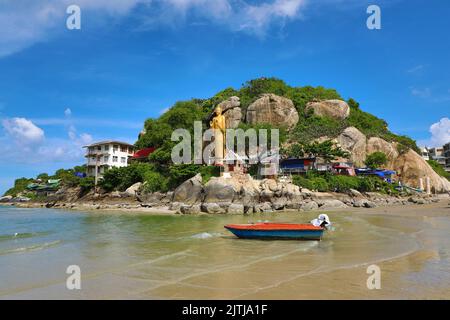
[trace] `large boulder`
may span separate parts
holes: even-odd
[[[241,107],[240,98],[236,96],[233,96],[228,99],[221,102],[216,106],[221,108],[226,121],[226,128],[237,128],[242,120],[242,112]],[[214,115],[214,110],[209,114],[211,119]]]
[[[142,185],[142,183],[141,182],[137,182],[125,190],[125,194],[128,196],[132,197],[137,195],[138,191],[141,189]]]
[[[180,213],[185,214],[196,214],[201,213],[201,206],[198,204],[194,205],[181,205],[180,209]]]
[[[261,202],[263,203],[258,203],[258,204],[254,206],[254,211],[255,213],[266,212],[273,212],[273,210],[272,206],[270,202]]]
[[[310,201],[305,203],[304,202],[301,206],[301,209],[305,211],[317,210],[319,207],[319,205],[314,201]]]
[[[204,212],[211,214],[222,214],[226,213],[226,209],[223,207],[216,203],[203,203],[201,206],[201,210]]]
[[[12,196],[8,195],[6,196],[0,197],[0,202],[7,203],[5,202],[10,202],[13,198]]]
[[[236,96],[233,96],[223,101],[216,106],[221,108],[223,113],[224,113],[229,110],[241,106],[240,102],[240,98]]]
[[[230,214],[244,214],[244,206],[243,204],[233,203],[227,209],[227,213]]]
[[[362,133],[355,127],[347,127],[337,138],[337,142],[342,149],[350,153],[350,160],[357,166],[364,166],[364,161],[366,157],[366,153],[367,143],[366,136]]]
[[[293,128],[299,122],[299,115],[292,101],[289,99],[273,94],[264,94],[247,108],[246,122],[250,124],[270,124],[277,127],[282,126],[288,128]]]
[[[413,150],[410,150],[395,159],[392,169],[396,171],[400,176],[402,183],[412,187],[418,187],[420,179],[421,177],[423,180],[424,187],[426,187],[426,178],[430,177],[430,185],[433,192],[443,192],[450,191],[450,182],[446,179],[438,175],[422,157]]]
[[[336,119],[341,120],[346,119],[350,114],[350,108],[348,104],[344,101],[335,99],[337,100],[327,100],[316,102],[315,101],[307,103],[305,111],[310,111],[311,109],[313,113],[317,116],[325,116]]]
[[[29,202],[31,199],[27,197],[23,196],[17,196],[11,199],[13,200],[10,201],[15,202]]]
[[[394,167],[394,162],[395,162],[399,155],[396,144],[388,142],[378,137],[370,137],[372,138],[368,139],[367,144],[366,154],[369,155],[375,152],[381,152],[385,153],[388,159],[388,164],[386,165],[390,168]]]
[[[236,107],[225,112],[224,117],[225,115],[226,128],[229,128],[234,129],[238,127],[241,122],[242,118],[242,112],[240,107]]]
[[[243,183],[240,189],[239,198],[234,200],[236,201],[234,202],[238,202],[242,203],[245,207],[252,207],[257,203],[260,201],[260,191],[259,187],[260,187],[259,181],[251,179],[249,179]]]
[[[187,204],[193,204],[201,202],[203,187],[202,182],[202,178],[200,174],[197,175],[186,181],[182,183],[179,187],[175,189],[172,199],[173,202],[179,202]]]
[[[234,199],[238,197],[238,192],[239,194],[240,187],[234,179],[226,179],[223,177],[212,177],[204,187],[205,196],[204,201],[206,203],[222,203],[227,202],[231,203]]]
[[[318,205],[320,206],[320,209],[334,209],[345,208],[349,207],[346,204],[339,200],[333,199],[326,199],[324,200],[318,201]]]

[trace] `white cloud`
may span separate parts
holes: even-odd
[[[255,5],[245,5],[242,11],[238,13],[238,21],[240,21],[240,29],[250,31],[260,35],[264,33],[271,24],[277,21],[283,23],[287,20],[297,18],[300,12],[300,9],[305,5],[306,1],[302,0],[276,0],[272,2]]]
[[[37,43],[46,41],[65,32],[70,32],[65,27],[66,12],[67,6],[76,3],[81,9],[82,15],[81,26],[83,30],[83,18],[86,12],[94,12],[97,17],[124,17],[128,15],[139,5],[143,5],[139,10],[139,16],[143,24],[136,29],[142,29],[151,28],[163,25],[176,25],[188,18],[199,19],[207,19],[210,23],[224,26],[233,31],[242,31],[260,36],[264,36],[270,26],[276,24],[283,26],[287,20],[298,18],[307,0],[265,0],[258,3],[248,0],[76,0],[38,0],[2,0],[2,6],[0,10],[0,57],[6,56],[22,50]]]
[[[75,123],[72,118],[72,112],[70,108],[67,108],[64,112],[64,113],[66,117],[66,122],[65,123],[67,127],[67,133],[70,140],[74,145],[81,148],[82,147],[93,142],[93,140],[92,136],[86,133],[81,133],[83,134],[78,135],[77,130],[75,126]]]
[[[450,142],[450,119],[447,117],[445,117],[430,126],[429,131],[431,135],[429,139],[418,141],[418,145],[426,147],[440,147],[445,144]]]
[[[429,88],[418,88],[412,87],[411,89],[411,93],[414,97],[415,96],[422,98],[427,98],[431,96],[431,89]]]
[[[438,122],[431,125],[429,130],[431,134],[430,143],[431,146],[441,146],[449,142],[450,142],[450,119],[446,117],[444,118],[443,118]]]
[[[71,0],[23,0],[19,1],[15,0],[2,0],[0,11],[0,57],[12,54],[39,42],[46,41],[50,37],[56,34],[69,31],[65,27],[64,21],[67,17],[66,10],[69,5],[76,3],[83,10],[99,12],[104,15],[122,16],[127,14],[135,5],[146,0],[79,0],[75,1]]]
[[[14,118],[10,119],[3,119],[1,122],[5,134],[0,137],[0,162],[6,163],[9,162],[13,163],[40,164],[60,162],[75,162],[82,163],[84,154],[83,146],[92,143],[93,139],[92,136],[86,133],[78,134],[75,126],[69,125],[67,129],[68,139],[52,138],[47,138],[43,129],[39,128],[33,121],[25,118]]]
[[[72,114],[72,112],[70,108],[67,108],[64,112],[64,113],[66,117],[70,117]]]
[[[44,132],[41,128],[37,127],[34,123],[27,119],[23,118],[15,118],[11,119],[5,119],[1,122],[7,134],[19,144],[24,145],[41,142],[45,138]]]
[[[423,65],[417,65],[407,70],[408,73],[417,73],[423,70],[426,67]]]

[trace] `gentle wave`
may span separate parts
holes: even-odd
[[[220,237],[224,235],[220,233],[214,233],[202,232],[204,233],[199,233],[191,236],[190,238],[197,239],[207,239],[211,238]]]
[[[24,247],[17,248],[0,251],[0,255],[3,255],[15,253],[19,253],[35,251],[41,250],[58,245],[61,241],[60,240],[56,240],[56,241],[40,244]]]
[[[17,239],[23,239],[41,236],[50,234],[48,233],[50,232],[44,232],[26,233],[27,232],[23,233],[5,234],[0,235],[0,241],[7,241]]]

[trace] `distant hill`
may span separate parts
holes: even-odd
[[[247,81],[240,89],[229,88],[222,90],[209,99],[194,99],[178,102],[159,118],[146,120],[143,133],[135,144],[140,148],[149,147],[161,147],[165,141],[169,140],[173,129],[182,128],[191,129],[194,120],[204,121],[215,107],[222,102],[233,97],[238,97],[240,101],[240,107],[242,114],[242,123],[246,123],[246,114],[248,107],[264,94],[273,94],[290,99],[298,113],[299,117],[298,123],[289,131],[287,140],[309,142],[324,136],[332,138],[336,137],[348,127],[355,127],[368,137],[379,137],[390,142],[398,142],[401,148],[410,148],[418,152],[418,148],[415,141],[409,137],[397,135],[389,131],[386,121],[361,110],[358,102],[351,98],[346,100],[334,89],[330,89],[319,86],[315,87],[310,86],[296,87],[289,86],[282,80],[275,78],[261,78]],[[347,119],[337,119],[325,116],[318,116],[307,109],[307,103],[315,101],[323,101],[325,100],[345,100],[350,108],[350,113]]]

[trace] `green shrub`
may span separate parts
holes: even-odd
[[[355,127],[367,136],[370,137],[375,136],[379,137],[389,133],[388,127],[386,121],[375,116],[369,113],[362,111],[359,107],[359,104],[356,109],[354,103],[352,108],[350,104],[351,111],[350,109],[350,114],[346,121],[346,125]]]
[[[48,178],[55,179],[59,179],[63,185],[70,187],[74,187],[78,186],[80,182],[80,178],[76,176],[75,177],[75,173],[74,169],[60,169],[55,172],[55,174],[51,177]]]
[[[299,175],[294,175],[292,179],[293,184],[297,185],[297,186],[301,187],[312,190],[312,184],[310,179],[304,177]]]
[[[318,177],[316,178],[311,179],[312,189],[312,190],[316,190],[320,192],[325,192],[330,190],[330,187],[326,179]]]
[[[325,136],[330,137],[334,137],[339,135],[347,126],[345,121],[340,121],[327,117],[318,117],[313,115],[309,116],[307,115],[305,116],[301,116],[299,121],[297,125],[292,132],[292,136],[293,140],[302,143],[309,143],[318,138]]]
[[[94,188],[95,184],[95,178],[93,177],[88,177],[80,179],[79,185],[83,194]]]
[[[305,178],[307,177],[299,176],[294,176],[293,179],[293,183],[301,187],[306,188],[310,190],[316,190],[320,192],[323,192],[330,191],[330,187],[326,179],[321,177]]]
[[[365,163],[369,168],[373,168],[374,169],[379,168],[382,166],[386,165],[386,164],[388,160],[386,154],[382,152],[377,152],[379,151],[369,154],[366,158]]]
[[[180,184],[196,175],[196,174],[200,172],[200,165],[188,164],[182,164],[178,165],[174,165],[170,166],[168,176],[169,182],[168,180],[168,185],[169,189],[174,189],[180,185]]]
[[[164,192],[168,191],[168,186],[167,188],[168,180],[164,176],[157,172],[153,172],[151,171],[145,173],[144,184],[144,190],[148,192]]]
[[[437,174],[445,178],[450,181],[450,173],[446,171],[445,170],[437,161],[433,160],[428,160],[427,162]]]
[[[384,181],[376,177],[366,176],[348,176],[334,175],[328,172],[308,171],[306,175],[304,176],[297,175],[293,177],[293,184],[312,190],[316,190],[321,192],[325,192],[329,191],[342,193],[347,192],[352,188],[361,192],[380,192],[390,194],[394,194],[398,192],[395,188],[395,186]]]
[[[334,175],[336,176],[332,176],[327,179],[329,186],[329,187],[332,191],[339,192],[347,192],[351,189],[353,189],[358,190],[360,187],[360,183],[361,179],[357,177],[338,175]]]
[[[212,177],[219,177],[220,175],[220,167],[216,166],[201,166],[200,168],[200,172],[202,176],[202,179],[203,183],[207,183],[211,178]]]
[[[6,191],[4,195],[9,195],[14,197],[23,192],[26,190],[27,185],[33,182],[33,179],[23,178],[25,177],[17,179],[16,179],[14,183],[14,187]]]

